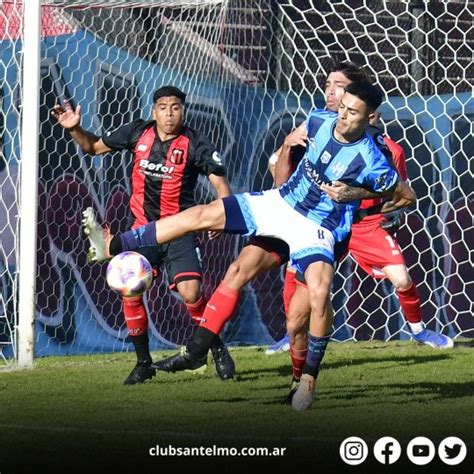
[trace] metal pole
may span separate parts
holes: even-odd
[[[20,201],[19,272],[19,308],[18,331],[18,367],[29,368],[33,366],[34,356],[34,333],[36,290],[36,272],[37,208],[38,199],[37,194],[38,159],[40,69],[40,22],[41,0],[29,0],[23,2],[24,14],[22,100],[21,150]]]

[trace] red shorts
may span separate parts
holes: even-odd
[[[388,265],[396,265],[401,264],[406,265],[404,257],[395,237],[380,227],[380,221],[366,224],[363,223],[352,226],[352,235],[349,242],[348,251],[357,264],[361,266],[366,273],[376,278],[384,278],[385,274],[381,270]]]

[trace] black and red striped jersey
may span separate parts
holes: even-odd
[[[131,150],[134,156],[131,179],[132,194],[130,200],[130,208],[134,218],[133,229],[148,222],[172,215],[195,205],[194,192],[199,173],[206,176],[213,174],[220,176],[225,176],[226,172],[215,147],[206,136],[196,130],[183,126],[179,136],[171,140],[161,141],[156,131],[156,121],[146,121],[138,119],[104,135],[102,139],[107,146],[114,150]]]

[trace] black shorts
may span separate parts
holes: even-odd
[[[289,247],[287,243],[280,239],[271,237],[254,236],[249,238],[245,245],[245,246],[252,245],[259,247],[272,254],[279,265],[289,262]]]
[[[336,265],[344,258],[348,251],[348,247],[350,238],[352,233],[348,233],[350,234],[343,240],[335,243],[334,250],[334,256]],[[297,271],[296,274],[296,281],[301,284],[306,285],[305,277],[301,272]]]
[[[135,251],[146,257],[154,269],[158,270],[163,263],[167,273],[170,289],[175,290],[178,283],[189,280],[202,280],[202,261],[200,252],[199,241],[196,234],[192,233],[165,244],[160,244],[155,246],[142,248]]]

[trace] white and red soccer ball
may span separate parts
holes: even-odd
[[[126,297],[140,295],[150,288],[153,280],[153,270],[151,265],[147,259],[139,253],[131,251],[126,251],[114,256],[107,266],[107,283],[111,288]]]

